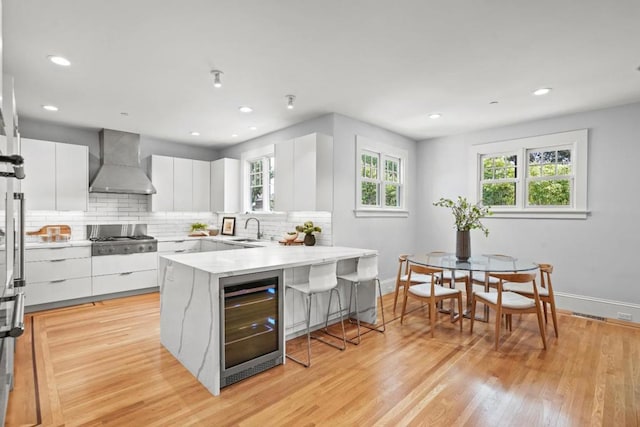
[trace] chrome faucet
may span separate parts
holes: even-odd
[[[261,239],[263,235],[260,230],[260,222],[258,218],[254,217],[250,217],[246,219],[244,228],[247,229],[247,227],[249,220],[255,220],[257,223],[258,230],[257,231],[257,239]]]

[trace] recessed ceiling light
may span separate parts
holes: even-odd
[[[70,66],[71,62],[67,59],[61,56],[51,55],[47,57],[51,62],[57,65],[62,66]]]
[[[59,110],[58,107],[51,105],[43,105],[42,108],[48,111],[52,111],[54,112]]]
[[[250,126],[249,129],[250,130],[254,131],[258,129],[257,128],[256,126]]]
[[[230,136],[233,138],[239,137],[238,136],[238,134],[235,134],[235,133]]]
[[[433,113],[428,116],[431,119],[437,119],[442,117],[442,114],[440,113]]]
[[[200,136],[200,133],[196,131],[191,131],[190,134],[192,136]]]
[[[533,92],[533,95],[538,96],[545,95],[549,93],[552,89],[553,88],[539,88]]]
[[[240,112],[246,113],[250,113],[254,110],[251,107],[247,106],[240,106],[239,109]]]

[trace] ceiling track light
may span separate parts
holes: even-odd
[[[293,95],[286,95],[285,97],[287,100],[287,109],[293,109],[294,107],[294,102],[296,97]]]
[[[221,75],[224,74],[222,71],[218,70],[211,70],[211,72],[210,72],[214,77],[214,82],[213,84],[215,88],[219,88],[222,87],[221,79]]]

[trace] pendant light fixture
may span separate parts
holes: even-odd
[[[294,107],[295,96],[293,95],[286,95],[285,97],[287,100],[287,109],[293,109]]]
[[[222,87],[221,78],[221,74],[222,76],[223,72],[219,70],[212,70],[211,73],[214,77],[214,82],[213,84],[215,88],[218,88]]]

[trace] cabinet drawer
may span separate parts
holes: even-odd
[[[43,261],[64,259],[73,258],[86,258],[91,257],[91,246],[83,246],[79,247],[66,247],[48,248],[26,249],[25,252],[25,262],[38,261]]]
[[[59,301],[69,300],[79,298],[87,297],[91,296],[91,277],[85,277],[83,278],[72,279],[35,283],[28,283],[25,289],[25,305],[35,305]]]
[[[92,283],[93,295],[98,295],[114,293],[132,290],[148,288],[157,286],[157,270],[148,270],[129,273],[117,274],[112,274],[93,277]]]
[[[196,252],[200,251],[201,242],[198,240],[189,239],[189,240],[174,241],[162,242],[158,242],[158,252],[165,253],[188,252]]]
[[[91,277],[91,258],[73,258],[69,259],[65,259],[31,262],[27,262],[25,266],[25,274],[27,283],[47,282],[57,280],[87,277]]]
[[[114,255],[98,256],[91,257],[93,277],[103,275],[125,273],[148,270],[157,269],[158,256],[156,252],[147,252],[149,253]]]

